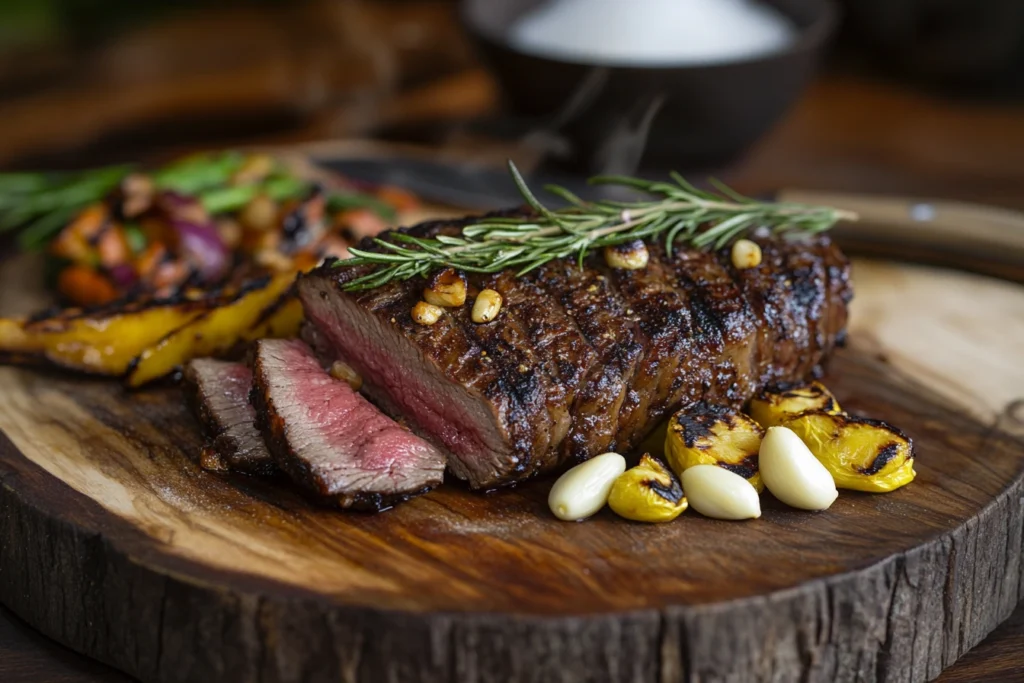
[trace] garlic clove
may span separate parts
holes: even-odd
[[[762,261],[762,252],[761,248],[757,243],[747,239],[739,239],[733,245],[731,249],[731,259],[734,267],[740,270],[751,268],[759,266]]]
[[[796,433],[786,427],[776,426],[768,429],[759,450],[759,467],[764,484],[775,497],[791,507],[808,510],[824,510],[830,507],[839,495],[832,475],[814,455]]]
[[[430,326],[436,323],[440,318],[444,310],[440,307],[423,301],[418,301],[411,310],[411,316],[414,321],[421,325]]]
[[[632,270],[644,269],[649,263],[649,252],[643,241],[639,239],[629,243],[604,247],[604,254],[605,260],[608,266],[615,269]]]
[[[474,323],[483,324],[493,321],[497,316],[502,306],[502,298],[499,292],[492,289],[485,289],[478,294],[471,311],[471,318]]]
[[[352,367],[341,361],[334,361],[329,370],[329,374],[336,379],[347,382],[354,391],[359,391],[363,383],[362,378]]]
[[[424,300],[429,304],[440,307],[460,307],[465,303],[467,292],[466,279],[463,273],[452,268],[447,268],[432,275],[428,281],[428,285],[423,291]]]
[[[556,517],[565,521],[579,521],[595,514],[606,504],[612,487],[615,481],[626,469],[626,462],[623,456],[613,452],[609,452],[595,457],[566,471],[553,485],[548,498],[549,507]]]
[[[749,482],[739,475],[716,465],[703,464],[691,467],[683,472],[680,477],[684,492],[691,507],[704,516],[725,520],[741,520],[761,517],[760,501],[757,492]]]

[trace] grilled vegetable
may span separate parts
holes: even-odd
[[[193,286],[211,290],[250,275],[253,264],[278,272],[293,272],[308,269],[325,257],[346,250],[349,243],[385,229],[385,220],[395,220],[397,210],[411,210],[417,202],[411,195],[388,187],[368,194],[331,175],[320,174],[300,162],[257,153],[227,152],[189,157],[145,174],[125,166],[71,174],[0,174],[0,230],[22,230],[20,241],[25,248],[49,245],[48,251],[60,272],[58,292],[63,303],[89,307],[127,298],[169,298]]]
[[[304,313],[301,303],[296,296],[292,288],[281,295],[279,299],[261,314],[260,319],[254,327],[244,332],[241,340],[247,342],[265,338],[284,338],[295,336],[304,317]]]
[[[118,291],[108,278],[89,267],[76,265],[71,265],[60,272],[58,276],[58,290],[65,296],[87,306],[97,306],[107,304],[118,298]]]
[[[903,486],[913,480],[916,474],[913,468],[914,455],[912,441],[904,433],[885,422],[841,414],[830,414],[824,411],[808,411],[785,420],[785,425],[799,436],[831,474],[839,488],[873,492],[887,492]]]
[[[841,409],[833,394],[823,385],[816,381],[808,384],[791,386],[771,391],[766,389],[750,401],[748,413],[764,428],[782,425],[789,417],[810,410],[821,410],[829,414],[841,414]]]
[[[608,504],[614,512],[627,519],[643,522],[665,522],[673,520],[686,510],[688,504],[678,479],[662,461],[645,454],[638,465],[626,471],[615,480],[608,499]]]
[[[716,465],[737,474],[750,482],[758,493],[764,489],[758,469],[758,452],[765,431],[756,422],[744,414],[723,407],[700,403],[693,407],[676,413],[669,422],[665,445],[665,456],[677,476],[695,465]]]
[[[256,286],[243,289],[232,302],[211,309],[166,335],[141,353],[131,368],[127,380],[128,386],[137,387],[170,373],[192,358],[222,355],[249,337],[253,329],[260,326],[263,313],[277,303],[282,294],[291,288],[295,276],[288,274],[275,277]],[[293,336],[297,334],[299,320],[294,320],[294,327],[276,330],[280,336]]]
[[[100,309],[85,313],[77,309],[69,309],[51,316],[28,319],[0,319],[0,362],[41,362],[95,374],[117,376],[124,375],[134,359],[145,349],[172,331],[194,320],[216,302],[176,300],[159,303],[145,303],[118,305],[117,309]]]

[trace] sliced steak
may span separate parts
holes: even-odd
[[[817,371],[843,334],[850,295],[848,262],[825,235],[802,242],[757,237],[766,256],[761,266],[737,272],[726,249],[718,252],[678,249],[669,256],[659,244],[649,243],[650,265],[639,271],[611,270],[597,254],[587,259],[581,270],[574,263],[553,262],[525,276],[470,274],[468,304],[447,310],[434,326],[417,325],[409,315],[425,284],[422,279],[390,283],[370,291],[346,292],[343,286],[365,270],[325,265],[300,278],[297,288],[308,318],[317,328],[317,342],[363,375],[363,391],[391,414],[404,416],[412,427],[449,451],[449,468],[478,489],[516,482],[572,459],[582,460],[608,450],[628,451],[673,410],[702,401],[738,407],[768,382],[795,381]],[[481,326],[470,321],[472,298],[485,286],[499,290],[506,304],[495,321]],[[467,221],[430,223],[405,229],[416,236],[456,235]]]
[[[346,383],[335,379],[325,372],[310,348],[300,340],[266,340],[257,343],[254,356],[252,402],[256,409],[257,423],[276,462],[292,479],[317,496],[347,508],[379,510],[438,485],[443,479],[446,458],[441,451],[382,413]]]
[[[209,441],[199,462],[206,469],[217,471],[236,471],[251,474],[269,474],[277,468],[255,424],[255,412],[248,399],[253,376],[245,364],[204,358],[191,360],[184,369],[186,395]]]

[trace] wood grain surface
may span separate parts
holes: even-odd
[[[127,523],[16,454],[7,451],[0,470],[0,591],[16,565],[21,573],[19,603],[34,624],[65,643],[152,680],[218,680],[217,665],[239,678],[352,680],[368,667],[356,658],[393,658],[394,680],[409,680],[418,668],[403,645],[359,642],[370,630],[383,628],[378,613],[339,623],[337,616],[319,619],[313,608],[288,609],[306,598],[288,595],[276,581],[267,584],[276,597],[265,601],[261,588],[218,589],[219,575],[166,558],[176,551],[155,514],[150,529]],[[0,154],[6,160],[40,157],[40,144],[69,166],[166,154],[175,148],[271,141],[272,130],[238,130],[239,113],[260,104],[313,107],[312,117],[277,135],[285,143],[375,128],[382,111],[389,123],[464,116],[493,108],[493,87],[477,88],[480,78],[455,76],[456,97],[447,85],[394,98],[378,95],[322,101],[322,93],[350,91],[348,73],[341,88],[324,91],[318,78],[280,79],[281,66],[298,63],[263,40],[251,41],[257,58],[237,60],[242,50],[222,50],[226,39],[253,35],[232,16],[230,32],[214,26],[207,40],[240,66],[191,79],[177,74],[158,83],[133,60],[110,60],[142,77],[110,98],[109,78],[94,79],[93,85],[9,101],[24,116],[6,116]],[[890,83],[832,75],[813,86],[789,117],[737,167],[714,173],[752,195],[793,187],[956,198],[1024,208],[1024,169],[1019,153],[1024,127],[1021,104],[942,99]],[[955,277],[940,271],[860,263],[852,350],[862,358],[887,358],[894,372],[904,373],[976,426],[1011,431],[1020,429],[1022,311],[1019,290],[980,279]],[[991,578],[986,560],[971,575],[965,570],[932,592],[950,609],[931,623],[916,617],[907,599],[880,597],[894,628],[914,627],[916,641],[898,655],[932,661],[950,656],[929,651],[972,639],[986,625],[955,620],[953,614],[983,612],[969,602]],[[63,665],[75,656],[20,623],[0,618],[0,682],[126,680],[89,662]],[[1024,608],[1018,608],[1011,620],[940,676],[941,682],[1024,681]],[[842,636],[841,618],[868,613],[835,599],[823,607],[818,633],[806,636],[807,667],[821,666]],[[513,680],[521,671],[507,661],[489,657],[490,671],[470,668],[466,654],[453,655],[441,626],[426,669],[445,663],[465,678]],[[872,672],[868,663],[842,676],[864,680],[908,680],[932,675],[935,666],[906,669],[884,662]],[[229,131],[209,139],[188,126],[189,110],[214,110],[228,112]],[[60,413],[45,414],[46,406],[36,411],[26,438],[46,443],[42,421],[62,422]],[[85,467],[81,477],[116,492],[119,485],[108,482],[109,462],[99,461],[100,473]],[[605,680],[620,671],[619,659],[601,654],[592,680]],[[976,542],[997,543],[974,530],[969,540],[957,535],[958,553],[979,553]],[[25,282],[0,266],[0,299]],[[564,666],[546,680],[573,681],[572,647],[564,649]],[[145,511],[155,504],[148,493],[126,491],[132,506]],[[195,44],[193,26],[168,35],[170,45]],[[246,502],[255,509],[285,510],[275,495]],[[561,647],[539,631],[536,646],[554,658]],[[682,678],[678,661],[644,680]],[[259,660],[253,665],[225,648],[239,642]],[[112,145],[109,136],[138,125],[146,131]],[[303,663],[302,652],[313,653],[324,662],[322,674]],[[67,117],[68,103],[76,104],[102,116]],[[148,457],[168,457],[137,452],[128,464],[145,468]],[[169,461],[200,478],[181,453]],[[34,489],[17,489],[25,480],[52,493],[35,498]],[[458,47],[444,32],[427,42]],[[154,130],[146,118],[173,116]],[[691,681],[711,678],[683,666]],[[15,474],[10,458],[27,467],[28,474]],[[970,454],[983,461],[993,456],[984,448]],[[700,521],[689,511],[677,524]],[[907,576],[899,563],[887,576]],[[929,583],[919,580],[914,591],[927,592]],[[414,54],[414,64],[438,64]],[[254,527],[262,537],[262,521],[254,515]],[[324,647],[331,637],[347,646]],[[956,522],[939,514],[936,525]],[[750,562],[752,550],[734,561]],[[773,679],[788,678],[780,666]],[[950,264],[962,268],[963,253]],[[178,506],[197,505],[184,496]],[[934,574],[944,573],[939,557]],[[806,679],[831,680],[818,673]],[[944,633],[933,641],[923,634]]]
[[[767,498],[764,519],[740,525],[688,514],[668,526],[631,525],[606,512],[582,525],[559,523],[546,512],[544,483],[484,497],[450,485],[382,515],[345,514],[312,506],[283,482],[217,477],[201,471],[192,460],[202,442],[173,385],[130,395],[113,383],[5,368],[0,371],[0,427],[6,435],[0,457],[0,599],[23,618],[60,641],[146,680],[413,680],[421,681],[929,680],[1011,614],[1020,597],[1024,449],[1020,440],[1022,368],[1013,362],[1024,334],[1024,290],[986,278],[918,267],[859,262],[850,349],[838,356],[827,381],[847,408],[901,425],[918,443],[918,480],[887,496],[847,493],[825,514],[796,513]]]

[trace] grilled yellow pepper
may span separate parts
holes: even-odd
[[[811,410],[821,410],[829,414],[841,414],[840,406],[833,395],[824,385],[816,381],[805,385],[792,386],[776,392],[764,391],[750,401],[749,408],[749,415],[764,428],[782,425],[788,417]]]
[[[913,448],[911,440],[899,430],[883,422],[851,416],[843,412],[832,393],[818,381],[804,385],[789,387],[779,391],[764,391],[750,402],[749,410],[752,417],[764,427],[783,426],[790,428],[804,441],[815,456],[831,472],[838,488],[875,492],[891,491],[912,481],[916,474],[913,468]]]
[[[758,453],[764,432],[761,426],[745,414],[727,408],[700,403],[692,408],[677,412],[669,421],[665,444],[665,456],[673,471],[678,475],[693,466],[704,464],[716,465],[733,472],[748,480],[759,493],[764,489],[758,469]]]
[[[175,302],[129,305],[84,313],[71,310],[43,318],[29,319],[0,319],[0,361],[27,363],[42,362],[93,374],[119,376],[126,372],[135,357],[162,337],[202,315],[210,305],[202,302],[176,301]]]
[[[912,441],[899,430],[883,422],[841,414],[837,415],[818,410],[811,410],[789,418],[783,424],[792,430],[804,441],[815,456],[831,473],[838,488],[874,492],[888,492],[903,486],[913,480],[916,475],[913,465],[914,457]]]
[[[265,284],[245,291],[228,304],[213,308],[163,337],[158,342],[143,350],[130,369],[127,379],[129,387],[137,387],[168,374],[192,358],[225,354],[238,344],[248,340],[247,334],[252,330],[260,330],[267,337],[271,331],[277,336],[295,336],[302,315],[296,315],[298,308],[288,302],[279,308],[282,296],[288,293],[295,277],[292,272],[273,277]],[[288,320],[264,319],[264,313],[283,311]],[[277,323],[276,327],[267,323]]]
[[[679,480],[662,461],[645,454],[638,465],[626,471],[615,480],[609,495],[608,504],[614,512],[623,517],[634,521],[655,523],[672,521],[687,509],[688,505]]]

